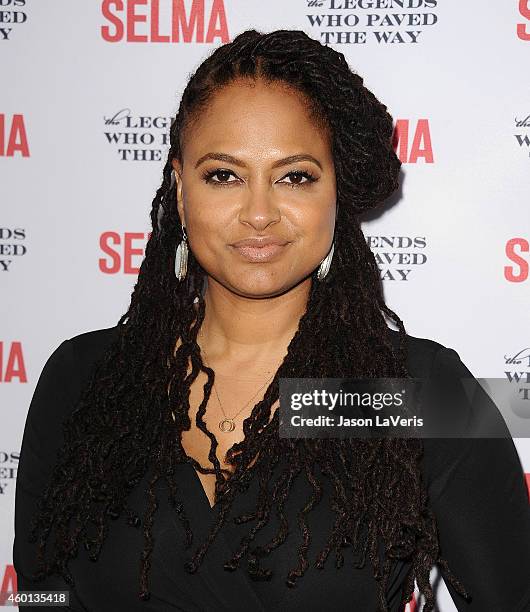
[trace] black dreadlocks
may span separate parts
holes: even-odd
[[[99,556],[111,519],[125,514],[132,526],[143,527],[144,549],[141,554],[140,597],[149,598],[148,577],[154,543],[151,532],[157,506],[154,484],[162,478],[168,483],[169,498],[191,545],[192,533],[174,472],[176,463],[188,460],[180,442],[182,431],[190,428],[188,391],[201,370],[209,376],[199,414],[200,427],[212,441],[209,457],[214,468],[203,468],[193,459],[194,467],[204,473],[215,473],[218,484],[225,481],[215,451],[217,443],[202,420],[214,381],[214,372],[202,363],[197,337],[206,311],[201,289],[206,274],[190,251],[187,277],[180,283],[172,273],[176,247],[183,237],[171,175],[173,158],[182,161],[182,143],[215,93],[236,79],[262,79],[287,86],[298,92],[319,126],[330,134],[337,179],[337,213],[334,260],[325,282],[312,281],[307,307],[276,375],[244,424],[245,441],[234,445],[226,457],[235,469],[219,502],[220,511],[206,541],[198,547],[186,567],[196,572],[213,539],[225,522],[237,492],[245,489],[252,469],[258,472],[261,492],[255,512],[233,519],[241,523],[256,521],[224,568],[235,569],[246,555],[248,573],[255,579],[270,578],[271,570],[261,566],[261,561],[285,540],[289,526],[282,511],[294,479],[304,474],[314,489],[313,498],[297,513],[301,536],[298,565],[286,575],[286,584],[293,587],[308,567],[307,550],[310,536],[306,516],[318,501],[321,488],[313,472],[316,464],[334,486],[332,505],[336,515],[327,544],[314,562],[321,568],[333,550],[338,568],[344,563],[341,544],[348,539],[360,553],[360,567],[368,556],[379,585],[379,611],[387,610],[385,592],[392,559],[406,558],[412,561],[403,592],[402,606],[412,597],[415,580],[426,599],[425,612],[433,610],[434,596],[429,580],[430,568],[438,562],[459,593],[467,593],[440,556],[436,528],[419,468],[423,446],[419,439],[279,439],[277,411],[271,419],[271,408],[278,398],[280,377],[407,377],[405,331],[402,320],[385,305],[378,268],[361,230],[358,215],[384,201],[397,187],[401,163],[391,145],[393,122],[388,110],[363,84],[363,79],[350,69],[343,55],[298,31],[280,30],[265,34],[250,29],[214,51],[190,77],[170,131],[170,149],[150,215],[153,228],[127,313],[119,319],[117,338],[99,364],[80,399],[79,406],[65,422],[65,443],[32,525],[32,540],[38,542],[39,577],[55,571],[74,583],[66,564],[82,544],[94,560]],[[145,515],[140,519],[127,504],[128,493],[151,471]],[[266,545],[251,546],[256,535],[275,510],[281,519],[276,536]],[[399,331],[399,347],[392,346],[385,315],[394,321]],[[269,482],[280,456],[289,458],[277,482]],[[44,544],[55,532],[54,558],[45,560]],[[378,541],[383,542],[386,554],[382,565],[377,553]]]

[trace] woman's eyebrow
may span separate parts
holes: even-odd
[[[226,162],[241,167],[246,167],[246,164],[241,160],[231,155],[223,153],[214,152],[210,152],[199,158],[195,165],[195,169],[205,161],[209,159]],[[296,154],[276,161],[272,166],[273,169],[286,165],[302,161],[311,161],[317,165],[322,171],[322,164],[315,158],[308,154]]]

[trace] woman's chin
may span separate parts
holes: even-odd
[[[229,286],[230,290],[243,297],[258,299],[269,298],[279,296],[293,289],[304,281],[309,282],[310,278],[304,277],[298,279],[286,278],[281,278],[277,276],[269,277],[262,275],[255,275],[246,277],[241,277],[233,279]]]
[[[231,288],[232,292],[242,297],[253,299],[265,299],[275,297],[283,294],[289,290],[289,288],[275,286],[268,287],[244,286],[239,285]]]

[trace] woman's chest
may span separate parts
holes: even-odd
[[[284,501],[281,511],[271,505],[266,524],[249,539],[257,520],[236,524],[233,519],[253,511],[260,497],[260,484],[254,477],[247,491],[237,496],[227,522],[210,544],[196,573],[190,575],[183,566],[209,537],[216,514],[210,505],[199,480],[190,464],[179,464],[176,471],[177,499],[182,502],[184,512],[178,515],[169,502],[169,488],[162,480],[156,488],[157,506],[150,536],[146,535],[144,523],[138,529],[128,526],[123,518],[111,523],[107,540],[97,563],[90,563],[83,554],[70,564],[80,596],[89,610],[184,610],[189,612],[197,610],[263,610],[319,610],[376,609],[376,585],[369,562],[362,569],[354,569],[346,547],[331,548],[324,569],[318,569],[313,565],[318,554],[328,546],[333,524],[338,518],[329,505],[330,490],[325,489],[323,499],[309,513],[305,512],[314,492],[304,479],[295,480],[290,495]],[[152,598],[145,603],[138,598],[141,554],[145,546],[150,550],[149,587]],[[270,580],[257,582],[248,577],[247,568],[250,558],[258,558],[261,566],[274,572]],[[150,503],[146,493],[147,477],[132,494],[130,504],[141,516]],[[284,582],[293,570],[301,575],[295,588],[288,588]],[[225,563],[239,558],[239,567],[234,571],[224,570]],[[344,554],[345,564],[339,570],[335,565],[338,550]],[[192,545],[186,549],[185,544],[188,528],[193,532]],[[396,573],[393,581],[399,583]]]
[[[181,432],[181,443],[186,455],[196,460],[202,467],[213,469],[213,462],[216,458],[227,479],[234,471],[233,465],[228,462],[226,456],[229,449],[242,442],[245,438],[243,425],[245,420],[249,418],[255,405],[262,400],[265,391],[263,385],[255,392],[256,382],[246,380],[234,382],[227,380],[218,381],[213,388],[209,398],[205,399],[204,388],[207,378],[199,376],[190,389],[187,408],[190,419],[190,428]],[[198,478],[212,507],[215,502],[215,474],[201,473],[196,465]],[[269,420],[271,420],[279,405],[279,401],[274,401],[271,406]],[[258,450],[250,465],[251,467],[258,457]]]

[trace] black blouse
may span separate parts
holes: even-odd
[[[140,556],[143,546],[142,530],[133,528],[122,518],[112,522],[98,562],[89,561],[84,550],[68,565],[75,579],[75,590],[70,589],[70,609],[77,611],[161,611],[170,610],[219,612],[228,611],[330,611],[355,610],[367,612],[377,609],[377,588],[369,561],[362,570],[348,566],[346,550],[344,567],[336,569],[332,555],[322,571],[310,566],[293,590],[284,584],[288,570],[296,566],[300,537],[295,516],[312,492],[305,478],[295,480],[285,508],[290,527],[288,539],[268,556],[264,565],[275,570],[271,581],[257,582],[248,577],[244,563],[233,573],[222,569],[250,526],[227,523],[216,538],[195,575],[182,568],[190,553],[206,535],[214,513],[192,464],[184,463],[177,467],[178,486],[195,536],[193,548],[184,550],[184,531],[164,493],[165,483],[158,482],[157,496],[159,503],[153,527],[155,543],[149,580],[150,600],[138,599]],[[512,439],[508,438],[425,439],[422,470],[439,529],[440,553],[474,597],[469,604],[447,584],[458,611],[481,612],[530,612],[530,508],[520,461]],[[38,497],[46,485],[63,439],[61,423],[73,408],[94,366],[114,338],[117,327],[84,333],[61,343],[46,362],[34,392],[26,420],[17,477],[13,555],[19,591],[68,590],[68,585],[57,575],[33,584],[28,577],[34,569],[34,545],[27,542],[29,525]],[[455,351],[432,340],[408,336],[408,367],[412,377],[464,377],[472,376]],[[307,516],[312,536],[308,556],[310,562],[325,543],[333,516],[328,505],[320,503]],[[409,566],[401,561],[394,563],[387,598],[391,612],[398,612],[403,582]],[[234,501],[234,513],[253,509],[259,486],[254,478],[249,489]],[[147,476],[133,492],[127,503],[143,516]],[[267,542],[279,524],[272,519],[261,533]],[[328,478],[321,478],[325,496],[327,492]],[[20,610],[31,609],[21,604]]]

